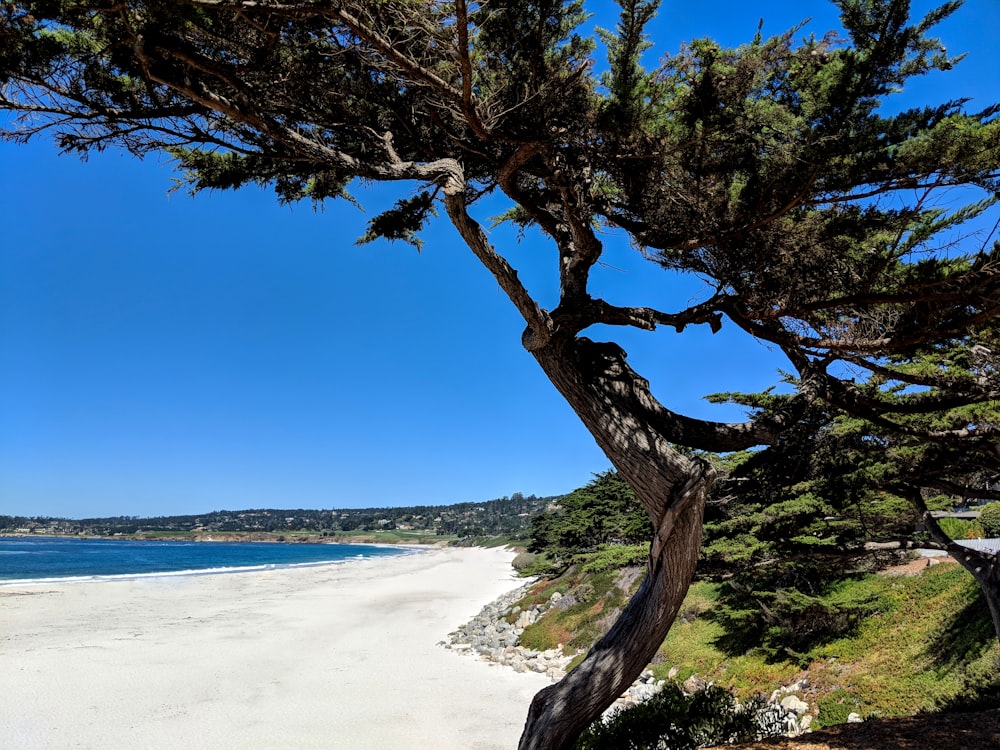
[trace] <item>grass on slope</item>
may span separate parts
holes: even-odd
[[[754,650],[739,654],[727,653],[717,644],[725,632],[711,614],[718,594],[718,585],[699,581],[693,585],[674,625],[651,667],[659,678],[683,680],[692,675],[731,689],[742,698],[802,679],[807,683],[800,696],[818,711],[814,727],[843,723],[852,711],[864,717],[896,717],[949,707],[996,706],[1000,700],[1000,649],[984,602],[972,578],[956,564],[933,566],[912,577],[876,575],[844,583],[844,596],[871,595],[877,601],[876,614],[863,620],[851,635],[816,646],[804,655],[809,666],[803,670],[799,662],[770,660]],[[547,601],[556,590],[567,597],[560,608],[552,608],[523,634],[522,645],[542,651],[562,644],[567,652],[584,650],[609,627],[642,577],[640,568],[589,575],[574,568],[556,579],[539,583],[520,605],[524,607]]]

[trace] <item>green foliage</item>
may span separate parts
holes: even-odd
[[[870,575],[845,580],[823,597],[828,606],[861,603],[868,613],[840,636],[811,644],[796,654],[783,653],[776,643],[770,650],[751,647],[736,654],[725,646],[737,632],[718,614],[726,602],[719,592],[723,585],[699,580],[693,584],[668,635],[651,666],[658,679],[684,679],[693,674],[734,692],[742,701],[805,676],[810,684],[810,703],[820,707],[815,727],[842,723],[850,711],[865,716],[899,716],[963,705],[988,705],[1000,692],[1000,672],[996,668],[1000,652],[977,586],[958,565],[941,564],[924,569],[919,576],[905,577]],[[525,631],[532,648],[545,649],[568,644],[586,650],[604,632],[600,624],[626,597],[640,577],[609,573],[594,577],[574,568],[558,578],[541,584],[520,603],[523,608],[544,602],[556,591],[577,599],[568,610],[555,608]]]
[[[728,646],[735,654],[756,646],[775,659],[807,651],[810,646],[848,632],[869,612],[870,602],[837,597],[843,582],[862,572],[879,569],[901,557],[890,548],[900,540],[916,540],[925,509],[952,509],[960,498],[929,494],[924,487],[947,487],[965,496],[993,476],[995,462],[986,451],[930,442],[917,436],[928,430],[960,430],[979,423],[989,430],[1000,418],[995,406],[981,404],[973,414],[967,409],[931,409],[896,418],[910,433],[895,433],[883,423],[868,421],[828,407],[813,406],[768,450],[731,457],[707,511],[701,571],[727,580],[718,614],[731,634]],[[940,396],[935,388],[918,394],[881,372],[856,386],[860,398],[911,405],[914,399],[931,402]],[[965,343],[950,346],[943,366],[954,378],[989,377]],[[762,415],[775,413],[786,407],[789,397],[764,394],[722,394],[717,398],[751,406]],[[945,519],[945,533],[956,539],[966,538],[976,528],[963,521]],[[907,373],[928,372],[928,357],[895,358]],[[873,553],[867,543],[883,543],[889,547]],[[939,379],[942,354],[936,354]]]
[[[550,609],[534,623],[526,628],[520,639],[521,645],[539,651],[555,648],[561,644],[571,649],[587,650],[608,629],[642,577],[628,571],[606,570],[596,574],[585,572],[575,565],[564,571],[560,576],[542,585],[519,603],[523,609],[547,601],[556,591],[564,595],[559,605]]]
[[[393,208],[383,212],[370,221],[365,235],[359,239],[357,244],[365,244],[380,239],[385,239],[390,241],[401,240],[419,249],[423,246],[418,234],[430,217],[435,215],[433,194],[425,191],[413,197],[397,201]]]
[[[721,648],[735,655],[752,650],[774,661],[796,660],[804,667],[809,661],[808,653],[812,648],[853,632],[864,619],[878,612],[880,601],[874,593],[843,582],[817,595],[809,595],[794,587],[770,587],[763,581],[749,591],[741,591],[732,583],[723,586],[718,607],[712,613],[727,633],[718,641]]]
[[[643,31],[659,8],[660,0],[619,0],[621,11],[618,23],[614,32],[598,28],[597,34],[608,50],[609,71],[603,75],[601,81],[610,95],[604,104],[603,116],[607,121],[605,126],[628,133],[647,130],[650,124],[650,112],[646,104],[654,95],[655,76],[643,69],[640,60],[641,54],[652,45]]]
[[[656,0],[623,0],[615,32],[598,32],[608,51],[608,72],[598,77],[591,56],[597,45],[578,31],[587,15],[583,0],[541,0],[497,5],[390,0],[300,4],[220,2],[45,0],[2,4],[0,11],[0,110],[12,113],[2,135],[22,140],[50,130],[61,149],[81,155],[115,145],[137,155],[165,152],[177,160],[185,184],[195,191],[268,184],[282,201],[351,198],[363,182],[404,184],[403,197],[369,223],[363,243],[381,238],[414,243],[439,206],[526,321],[525,343],[568,398],[619,467],[649,460],[662,496],[643,495],[648,514],[618,476],[608,471],[535,520],[530,549],[561,565],[582,557],[596,570],[635,552],[613,547],[645,543],[687,460],[671,443],[702,451],[756,450],[733,455],[707,514],[705,569],[732,579],[719,604],[733,623],[773,645],[788,637],[803,654],[877,610],[836,583],[873,563],[858,552],[868,542],[900,537],[911,525],[927,488],[959,488],[995,474],[1000,246],[969,238],[968,222],[988,218],[1000,188],[1000,106],[967,113],[961,100],[904,109],[881,106],[914,77],[955,64],[930,32],[959,6],[951,1],[912,21],[906,0],[837,0],[845,33],[799,39],[799,29],[732,48],[697,38],[649,70],[641,64]],[[796,371],[784,379],[792,394],[729,395],[752,408],[754,420],[739,426],[685,419],[659,403],[617,345],[585,341],[583,331],[729,324],[784,353]],[[699,280],[710,292],[702,300],[665,300],[669,311],[610,304],[588,282],[609,237],[622,234],[654,264]],[[521,229],[536,228],[552,248],[555,308],[543,310],[471,214],[493,196],[505,196],[490,212]],[[484,534],[496,518],[473,509],[438,526],[441,533]],[[395,519],[358,514],[350,526],[370,529]]]
[[[630,566],[638,566],[644,564],[648,558],[649,550],[649,543],[634,545],[616,545],[603,547],[596,552],[578,555],[577,559],[585,573],[598,573],[615,570]]]
[[[714,597],[719,584],[695,583],[682,609],[696,613],[693,618],[678,618],[661,648],[653,669],[663,679],[672,668],[681,680],[694,673],[745,698],[805,676],[813,697],[807,701],[820,707],[815,726],[842,723],[851,711],[864,715],[899,716],[963,705],[988,705],[1000,691],[1000,674],[995,668],[1000,651],[977,586],[958,565],[939,564],[913,577],[870,575],[843,582],[831,599],[867,602],[869,613],[852,630],[836,638],[812,645],[806,651],[777,660],[760,648],[734,655],[722,646],[734,635],[717,615],[723,599]]]
[[[1000,703],[1000,653],[973,661],[963,675],[960,687],[956,694],[939,699],[939,708],[946,710],[966,711],[995,709]]]
[[[648,541],[652,532],[652,526],[645,511],[626,482],[615,471],[607,471],[596,475],[591,482],[563,497],[557,510],[540,514],[532,519],[530,551],[547,553],[554,558],[570,561],[581,559],[580,555],[590,555],[587,559],[600,567],[599,559],[611,560],[613,555],[623,560],[631,559],[636,553],[635,546]],[[629,550],[620,552],[613,551],[615,546],[627,546]]]
[[[186,186],[192,195],[205,190],[228,190],[240,188],[249,183],[265,186],[271,185],[283,204],[308,199],[317,205],[329,198],[341,198],[353,201],[347,189],[349,178],[336,170],[326,170],[319,172],[290,170],[288,165],[278,164],[257,154],[240,154],[230,151],[209,150],[176,145],[167,151],[176,160],[181,176],[177,179],[175,187]]]
[[[520,552],[515,557],[511,564],[516,572],[523,574],[525,570],[530,569],[537,564],[537,560],[538,556],[532,553],[526,552]]]
[[[539,122],[554,129],[571,126],[579,121],[580,113],[591,109],[587,87],[579,84],[580,75],[594,46],[593,42],[577,33],[577,28],[587,17],[582,0],[535,0],[530,3],[495,7],[483,5],[473,12],[471,19],[475,28],[474,71],[480,98],[488,101],[490,110],[504,113],[503,129],[516,139],[536,137]]]
[[[558,560],[554,560],[545,554],[531,553],[524,553],[532,556],[532,562],[517,571],[519,575],[526,577],[545,577],[557,575],[565,569],[565,565]]]
[[[870,602],[839,595],[838,582],[871,565],[874,557],[864,549],[864,542],[911,532],[918,513],[892,493],[878,492],[877,477],[885,467],[861,456],[863,436],[831,424],[823,412],[814,411],[785,434],[773,451],[750,453],[729,461],[728,470],[706,512],[705,542],[701,570],[708,575],[726,578],[716,616],[728,632],[725,647],[734,655],[755,648],[775,659],[795,658],[812,645],[850,631],[870,610]],[[747,397],[729,396],[762,408],[778,408],[784,399],[763,394]]]
[[[582,735],[575,746],[579,750],[653,750],[664,747],[674,750],[692,750],[696,748],[756,740],[768,736],[777,736],[782,732],[779,724],[769,719],[765,702],[758,698],[739,704],[730,692],[714,685],[688,696],[675,684],[668,684],[653,698],[618,712],[605,722],[598,720]]]
[[[860,706],[857,700],[848,692],[840,688],[836,688],[828,694],[822,697],[817,703],[819,711],[819,715],[822,719],[823,726],[831,726],[846,723],[850,714],[856,712]]]
[[[982,508],[979,518],[979,523],[989,537],[1000,537],[1000,503],[995,503],[988,504]]]
[[[969,520],[954,518],[941,518],[936,520],[943,532],[952,539],[957,540],[980,538],[987,536],[985,529],[979,521],[975,520]]]

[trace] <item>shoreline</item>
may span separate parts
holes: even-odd
[[[516,746],[531,697],[550,682],[542,674],[521,674],[449,651],[439,644],[489,602],[522,584],[509,565],[514,553],[502,549],[434,548],[421,553],[228,575],[157,576],[149,578],[3,586],[0,594],[0,727],[11,746],[36,748],[209,747],[220,749],[436,748],[442,750],[499,750]]]
[[[80,572],[76,574],[9,578],[0,575],[0,589],[11,586],[54,585],[109,581],[136,580],[148,578],[211,575],[224,575],[327,565],[340,565],[360,559],[380,558],[381,556],[359,552],[356,556],[336,559],[323,559],[292,561],[248,561],[244,564],[221,564],[204,567],[172,568],[167,561],[164,569],[138,570],[131,572]],[[219,541],[211,539],[193,540],[147,540],[86,537],[53,536],[35,538],[44,540],[103,541],[126,545],[133,544],[146,544],[171,546],[210,543],[221,545],[253,545],[259,543],[249,541],[239,542]],[[346,543],[324,542],[323,546],[350,547],[361,547],[393,552],[393,557],[420,554],[435,547],[428,545],[396,545],[381,543]],[[0,535],[0,542],[10,539],[21,539],[22,537]],[[259,542],[270,546],[272,542]]]
[[[346,565],[360,560],[354,558],[340,560],[285,563],[272,563],[256,565],[208,568],[199,568],[170,571],[159,571],[135,573],[109,574],[101,574],[40,578],[6,579],[0,577],[0,597],[5,587],[57,586],[67,584],[94,583],[141,580],[146,579],[192,577],[214,575],[228,575],[249,574],[277,570]],[[400,557],[409,554],[421,554],[421,550],[411,552],[400,552]]]

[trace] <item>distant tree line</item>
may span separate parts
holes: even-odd
[[[390,530],[410,530],[461,537],[518,535],[527,532],[531,518],[559,500],[559,496],[543,497],[516,492],[512,495],[483,502],[467,502],[450,505],[344,509],[269,509],[219,510],[204,514],[148,517],[127,516],[75,519],[0,515],[0,533],[15,533],[19,531],[105,535],[132,535],[147,532],[311,532],[332,534],[346,532]]]

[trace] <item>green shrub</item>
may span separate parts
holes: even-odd
[[[962,684],[957,694],[939,702],[939,707],[945,711],[968,711],[994,709],[1000,704],[1000,655],[988,654],[983,658],[971,663],[963,676]]]
[[[618,570],[625,567],[641,565],[646,562],[649,552],[649,543],[632,545],[622,545],[604,546],[596,552],[578,555],[574,560],[580,564],[584,573],[599,573]]]
[[[527,626],[521,636],[519,642],[522,647],[537,651],[544,651],[556,648],[561,644],[566,644],[572,639],[574,634],[563,626],[557,617],[557,611],[550,611],[533,623]]]
[[[982,525],[977,520],[968,520],[956,518],[945,518],[938,519],[938,523],[943,532],[952,539],[959,540],[970,538],[980,538],[988,535]]]
[[[541,513],[531,519],[529,551],[546,553],[555,558],[570,559],[577,555],[594,552],[604,546],[642,544],[651,537],[653,529],[647,514],[629,486],[614,470],[595,475],[593,481],[561,498],[558,509]]]
[[[781,727],[773,709],[769,709],[761,698],[753,699],[741,705],[729,691],[712,685],[689,696],[672,683],[650,699],[614,714],[610,719],[595,721],[577,741],[576,750],[653,750],[664,747],[674,750],[685,750],[737,742],[751,741],[781,734]]]
[[[838,688],[818,700],[818,725],[825,727],[846,723],[850,713],[858,711],[859,701],[845,690]]]
[[[725,635],[719,639],[718,645],[730,654],[737,655],[753,651],[776,661],[791,659],[806,665],[810,659],[808,652],[817,645],[851,634],[862,621],[885,607],[876,590],[849,580],[837,582],[813,596],[795,588],[768,589],[765,585],[760,588],[734,579],[721,587],[721,599],[712,616],[725,629]]]
[[[989,537],[1000,537],[1000,502],[994,502],[984,506],[979,517],[979,522]]]
[[[539,556],[533,553],[525,552],[520,552],[515,557],[511,564],[514,569],[519,572],[536,563]]]
[[[539,577],[548,578],[557,576],[567,568],[564,562],[553,560],[548,554],[525,552],[519,554],[512,563],[517,574],[523,577]]]

